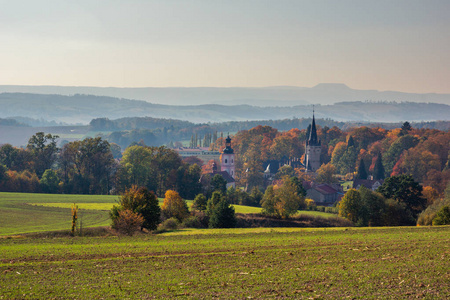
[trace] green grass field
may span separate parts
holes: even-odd
[[[198,230],[186,230],[157,235],[138,235],[134,237],[118,237],[114,236],[61,238],[0,238],[0,299],[157,299],[178,297],[192,299],[210,298],[227,299],[293,298],[300,299],[333,299],[337,298],[366,299],[449,299],[450,293],[450,226],[434,227],[299,229],[285,228]]]
[[[0,236],[48,231],[65,230],[69,230],[71,225],[71,207],[75,202],[79,209],[79,220],[84,228],[110,225],[109,212],[113,205],[117,204],[118,196],[88,195],[35,194],[27,193],[0,193]],[[262,208],[237,205],[234,205],[236,213],[260,213]],[[331,217],[335,215],[326,213],[310,211],[300,211],[301,214],[326,217]],[[187,200],[188,207],[192,206],[192,200]],[[159,199],[161,205],[164,199]]]

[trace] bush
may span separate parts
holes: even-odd
[[[337,207],[325,207],[324,210],[325,208],[325,213],[336,214],[338,214],[339,211]]]
[[[316,204],[314,200],[309,198],[308,198],[304,200],[306,201],[305,202],[307,210],[314,210],[316,206]]]
[[[450,206],[443,206],[436,215],[432,222],[433,225],[450,225]]]
[[[166,230],[173,230],[177,229],[180,223],[179,222],[177,218],[173,217],[166,220],[159,225],[158,228],[159,231]]]
[[[181,226],[185,228],[204,228],[204,226],[202,226],[200,219],[196,216],[191,216],[187,218],[182,222]]]
[[[118,231],[119,233],[124,234],[131,236],[140,229],[144,222],[144,217],[140,214],[139,214],[127,209],[118,211],[118,217],[113,220],[112,228]]]
[[[419,216],[417,223],[419,225],[423,225],[421,226],[428,225],[432,225],[432,223],[438,212],[445,206],[450,206],[450,198],[443,198],[445,199],[437,200],[432,204],[425,209]]]

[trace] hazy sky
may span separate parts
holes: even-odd
[[[120,1],[40,0],[20,1],[0,0],[0,85],[19,85],[114,86],[120,87],[215,86],[265,86],[286,85],[310,87],[320,83],[344,83],[355,89],[393,90],[424,93],[429,92],[450,93],[450,1],[379,0],[287,1],[240,0],[236,1],[172,1],[128,0]]]

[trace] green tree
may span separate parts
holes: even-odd
[[[404,135],[408,134],[408,132],[412,130],[412,128],[409,122],[407,121],[405,121],[402,125],[401,130],[399,135]]]
[[[211,198],[208,199],[207,203],[206,214],[210,217],[216,205],[222,200],[223,196],[220,191],[215,191],[214,193],[213,191]]]
[[[48,134],[44,134],[44,132],[38,132],[30,138],[27,145],[27,149],[31,154],[33,159],[33,163],[34,169],[37,175],[41,177],[45,170],[51,168],[56,159],[56,155],[58,151],[57,144],[57,140],[60,136]]]
[[[274,187],[271,185],[267,187],[263,197],[261,201],[262,213],[266,215],[275,215],[275,204],[277,200],[275,194]]]
[[[303,186],[303,185],[299,178],[298,178],[294,176],[292,177],[289,178],[289,179],[291,182],[296,188],[297,195],[304,198],[305,196],[306,198],[307,193]]]
[[[383,155],[383,166],[387,174],[391,174],[395,165],[404,151],[414,147],[419,143],[419,139],[411,135],[405,135],[400,137],[393,142],[389,148]],[[384,178],[379,178],[382,179]]]
[[[290,177],[294,176],[294,170],[291,166],[287,165],[285,165],[278,169],[278,171],[275,176],[276,179],[280,179],[286,176]]]
[[[142,227],[151,230],[155,230],[160,221],[161,210],[159,206],[158,200],[154,194],[144,187],[139,188],[134,186],[128,190],[121,196],[117,207],[115,204],[110,212],[110,216],[113,221],[119,217],[119,212],[125,210],[129,210],[133,212],[141,215],[144,219]]]
[[[356,189],[349,189],[346,193],[342,199],[339,203],[339,216],[346,218],[352,222],[357,223],[360,217],[360,213],[362,208],[362,204],[361,195]]]
[[[347,142],[347,147],[351,147],[355,146],[354,140],[352,136],[350,135]]]
[[[225,195],[226,192],[226,186],[227,182],[223,177],[222,175],[218,174],[217,174],[213,176],[211,180],[211,184],[213,191],[218,191]]]
[[[379,152],[374,166],[373,175],[373,179],[376,180],[384,179],[385,177],[385,171],[383,166],[381,152]]]
[[[360,161],[357,174],[356,177],[357,179],[361,179],[366,180],[368,176],[367,173],[364,161],[363,159],[360,159]]]
[[[298,186],[289,178],[285,177],[283,181],[282,185],[273,187],[269,186],[266,190],[266,192],[263,197],[262,202],[263,214],[274,216],[280,218],[287,218],[296,213],[300,208],[305,207],[305,201],[304,196],[298,194]]]
[[[425,208],[426,204],[426,200],[422,194],[422,187],[419,183],[415,182],[412,176],[403,174],[404,175],[393,176],[386,179],[383,183],[377,190],[379,192],[386,198],[391,198],[397,201],[405,204],[405,205],[412,213],[415,216]]]
[[[42,191],[46,193],[57,193],[59,188],[59,183],[60,181],[57,174],[54,170],[48,169],[43,173],[40,183]]]
[[[195,198],[193,204],[193,208],[200,211],[206,211],[207,199],[203,194],[197,194]]]
[[[222,198],[214,207],[210,215],[209,224],[209,228],[234,228],[236,225],[236,220],[234,207],[230,205],[226,199]]]
[[[359,190],[358,190],[361,196],[362,207],[359,214],[358,219],[359,224],[363,226],[383,226],[383,217],[385,213],[385,203],[386,199],[379,193],[373,191],[362,186]]]
[[[122,158],[122,153],[121,148],[118,144],[114,143],[110,143],[110,148],[113,155],[114,159],[118,159]]]
[[[260,203],[262,199],[264,194],[263,194],[259,188],[255,187],[251,190],[251,191],[249,195],[250,201],[250,206],[260,206]]]
[[[0,147],[0,164],[1,164],[5,165],[8,169],[13,170],[14,170],[16,165],[16,161],[18,154],[19,150],[11,145],[12,144],[5,144]]]

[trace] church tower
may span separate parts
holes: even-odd
[[[314,112],[313,110],[313,115],[311,127],[310,134],[306,142],[305,157],[305,161],[306,171],[316,172],[320,166],[321,142],[322,141],[318,140],[315,121]]]
[[[231,138],[228,136],[226,139],[226,147],[224,148],[220,157],[221,163],[221,171],[226,171],[233,179],[235,176],[235,166],[234,162],[235,156],[234,151],[231,147]]]

